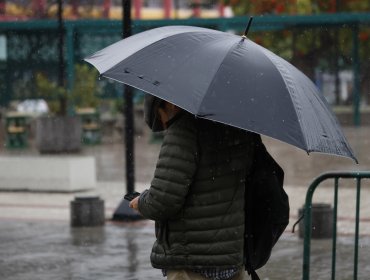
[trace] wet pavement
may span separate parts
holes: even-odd
[[[153,279],[163,279],[159,270],[151,268],[149,261],[150,249],[154,240],[153,235],[153,223],[149,221],[130,223],[107,223],[104,227],[96,228],[70,228],[66,223],[49,221],[50,222],[20,221],[2,221],[0,235],[0,279],[7,280],[23,280],[36,279],[40,280],[61,279],[87,279],[118,279],[132,280]],[[303,241],[294,235],[284,234],[276,246],[268,264],[258,271],[260,277],[265,280],[274,279],[284,280],[289,279],[301,279]],[[312,245],[311,279],[330,279],[331,257],[331,240],[315,240]],[[353,238],[343,236],[338,239],[337,256],[337,279],[353,279]],[[370,272],[369,255],[369,238],[361,238],[360,243],[359,266],[358,279],[369,279]]]
[[[106,137],[101,145],[84,147],[81,154],[92,155],[96,158],[98,184],[95,190],[77,193],[0,192],[0,280],[47,279],[162,279],[160,271],[151,268],[149,258],[150,249],[154,240],[153,223],[149,221],[130,223],[114,223],[109,221],[125,192],[125,183],[124,151],[121,137]],[[264,138],[266,146],[285,170],[286,189],[290,197],[291,209],[291,223],[274,250],[269,264],[260,270],[261,279],[301,279],[303,242],[297,235],[290,232],[293,222],[297,219],[298,210],[303,204],[307,187],[314,178],[325,171],[338,170],[370,170],[370,127],[344,127],[344,131],[358,158],[360,164],[356,165],[349,159],[317,154],[308,155],[303,151],[275,140]],[[338,229],[340,234],[337,253],[337,279],[352,279],[353,265],[353,243],[355,198],[353,181],[343,181],[339,197]],[[69,225],[69,204],[75,196],[99,195],[105,202],[106,226],[99,228],[72,229]],[[154,171],[155,163],[159,150],[159,143],[154,141],[148,131],[135,139],[136,182],[136,190],[141,191],[147,187]],[[366,181],[362,191],[359,260],[359,279],[370,279],[370,207],[370,182]],[[311,271],[312,279],[330,279],[330,264],[331,245],[330,240],[313,240]],[[332,187],[325,186],[320,188],[314,198],[316,202],[333,203]],[[0,149],[0,156],[7,155],[27,157],[38,153],[33,148],[22,151],[11,151]]]

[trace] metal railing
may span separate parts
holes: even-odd
[[[334,179],[334,195],[333,218],[332,248],[331,278],[333,280],[335,279],[336,265],[337,228],[338,197],[339,179],[356,179],[356,200],[355,229],[354,252],[354,264],[353,279],[357,280],[358,270],[358,258],[359,236],[360,212],[361,182],[362,179],[370,179],[370,172],[366,171],[362,171],[360,172],[331,172],[325,173],[316,178],[311,184],[307,192],[306,197],[304,213],[304,240],[303,263],[303,280],[310,280],[310,261],[312,217],[312,199],[315,189],[324,181],[330,179]]]

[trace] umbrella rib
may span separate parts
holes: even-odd
[[[219,65],[218,70],[216,71],[211,83],[209,85],[207,92],[204,96],[205,96],[209,93],[210,87],[211,89],[213,85],[216,80],[217,74],[220,70],[225,60],[229,54],[233,51],[236,46],[242,42],[245,42],[245,40],[238,40],[238,41],[231,45],[230,49],[229,50],[226,54]],[[305,150],[308,150],[308,147],[306,139],[302,136],[303,132],[302,127],[297,114],[296,110],[294,110],[297,119],[300,127],[301,137],[305,146]],[[284,73],[281,73],[281,71],[273,62],[270,57],[268,57],[264,52],[264,54],[275,68],[280,72],[283,77],[285,77]],[[197,112],[200,112],[200,108],[202,107],[204,99],[199,104]],[[236,127],[238,127],[233,124],[225,122],[222,123]],[[196,115],[198,117],[202,117],[205,115],[201,113]],[[282,79],[287,88],[289,88],[284,79]],[[292,106],[295,108],[293,101],[290,102],[292,102]],[[252,43],[254,43],[252,41],[248,40]],[[208,114],[207,117],[209,117]]]
[[[285,68],[283,64],[278,61],[275,57],[276,55],[266,49],[263,53],[270,60],[274,66],[279,72],[284,79],[283,80],[289,92],[292,92],[288,89],[292,89],[293,92],[299,92],[296,87],[292,81],[291,76],[289,73],[289,69]],[[358,162],[345,138],[344,137],[343,142],[348,153],[335,153],[336,155],[341,156],[348,156],[353,159],[357,164]],[[307,153],[313,152],[317,153],[332,154],[329,152],[324,152],[316,148],[309,146],[307,141],[305,137],[302,137],[303,140],[305,144]],[[302,123],[299,118],[297,110],[295,110],[295,113],[302,133],[306,132],[303,130]],[[292,103],[295,108],[296,103],[291,99]]]
[[[277,70],[281,75],[283,77],[283,81],[288,90],[289,93],[291,93],[291,89],[296,92],[297,90],[293,84],[293,83],[288,84],[287,81],[291,80],[290,76],[287,72],[287,70],[282,67],[280,62],[272,57],[275,55],[272,52],[270,57],[270,51],[266,49],[263,53],[265,56]],[[303,136],[304,132],[300,119],[298,115],[297,110],[294,110],[294,112],[298,121],[299,126],[302,134]],[[303,140],[305,144],[306,150],[308,152],[311,150],[308,146],[306,139],[302,136],[302,140]],[[294,108],[296,108],[295,104],[292,99],[291,97],[290,99]]]
[[[212,80],[209,84],[208,88],[205,95],[203,96],[207,96],[207,94],[208,94],[210,87],[211,89],[215,81],[215,79],[221,68],[226,58],[233,50],[236,45],[243,41],[239,39],[238,41],[231,45],[229,50],[226,53],[224,57],[221,61],[217,70],[213,76]],[[199,112],[201,107],[202,107],[204,99],[200,102],[198,107],[197,112]],[[201,117],[205,115],[206,114],[198,114],[195,116]],[[208,115],[207,113],[206,115]]]

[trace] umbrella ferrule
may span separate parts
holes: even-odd
[[[246,38],[250,28],[253,20],[253,16],[252,15],[249,19],[248,23],[243,36],[241,37],[244,39]]]

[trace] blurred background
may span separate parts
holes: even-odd
[[[124,92],[121,85],[105,79],[98,80],[98,72],[81,60],[96,51],[122,38],[122,0],[76,0],[60,1],[38,0],[0,0],[0,108],[2,124],[1,140],[9,147],[23,144],[6,141],[7,134],[17,131],[8,128],[15,122],[25,122],[29,133],[23,141],[31,141],[35,134],[31,127],[34,119],[41,115],[83,115],[85,127],[92,137],[100,138],[92,135],[96,129],[94,118],[104,123],[102,134],[120,130]],[[357,0],[192,0],[131,0],[132,34],[163,25],[185,24],[209,27],[238,34],[242,32],[250,14],[255,17],[250,38],[291,62],[313,80],[325,96],[342,123],[355,126],[369,123],[370,81],[370,45],[369,41],[370,29],[370,2]],[[134,95],[134,105],[140,107],[143,94],[137,91]],[[17,117],[26,117],[19,121]],[[91,142],[97,140],[85,138]]]

